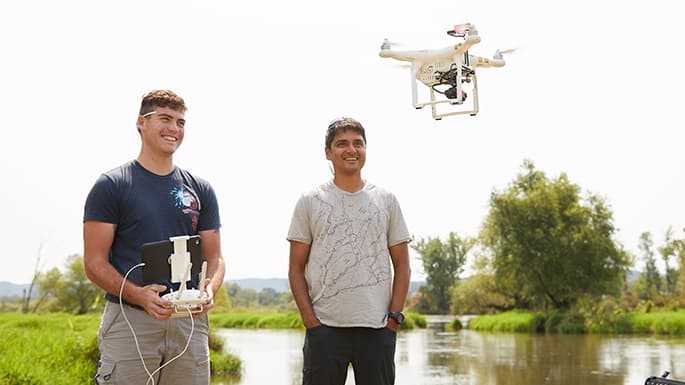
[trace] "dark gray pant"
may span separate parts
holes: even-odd
[[[303,385],[344,385],[349,363],[353,367],[356,385],[394,385],[395,371],[394,357],[396,341],[396,332],[386,328],[377,329],[356,327],[352,328],[341,328],[322,325],[306,331],[304,347]]]

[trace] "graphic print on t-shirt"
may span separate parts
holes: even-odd
[[[320,255],[324,258],[316,260],[319,264],[319,279],[323,289],[313,301],[334,297],[341,293],[365,287],[385,286],[391,278],[387,250],[386,230],[387,216],[372,201],[358,197],[338,197],[337,201],[328,202],[315,195],[316,208],[315,221],[322,225],[318,241],[321,248]]]
[[[179,183],[177,186],[172,188],[170,192],[170,195],[174,202],[175,207],[181,209],[183,213],[191,217],[192,227],[193,231],[197,231],[198,223],[200,212],[200,202],[196,193],[189,186]]]

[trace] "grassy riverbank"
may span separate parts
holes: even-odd
[[[0,346],[0,384],[7,385],[67,385],[92,383],[99,355],[96,336],[101,314],[92,314],[80,316],[53,313],[37,315],[27,315],[15,313],[0,313],[0,335],[2,339]],[[212,373],[220,375],[240,375],[241,363],[237,357],[230,355],[212,351],[211,358]]]
[[[634,334],[685,335],[685,309],[676,311],[656,311],[648,313],[633,312],[629,313],[615,313],[608,317],[591,317],[585,318],[576,314],[558,312],[547,314],[522,311],[513,311],[492,315],[479,316],[471,320],[468,324],[468,329],[479,331],[510,332],[529,332],[578,333]]]
[[[227,313],[210,313],[210,321],[213,326],[223,328],[240,328],[263,329],[304,329],[301,319],[298,313],[294,312],[278,313],[280,312],[263,312],[246,310]],[[424,316],[416,313],[407,313],[406,321],[403,325],[403,330],[410,330],[416,328],[426,328],[426,320]]]

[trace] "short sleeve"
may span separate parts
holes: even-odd
[[[205,183],[202,188],[203,194],[201,198],[201,206],[200,215],[198,223],[198,231],[219,229],[221,226],[218,202],[215,192],[209,183]]]
[[[394,195],[390,194],[390,201],[389,214],[390,214],[388,230],[388,246],[391,247],[406,242],[410,242],[412,238],[407,228],[399,203]]]
[[[88,195],[85,204],[83,221],[96,221],[114,224],[118,224],[120,216],[119,200],[117,196],[116,187],[112,179],[103,174],[98,178]]]
[[[306,196],[302,196],[298,201],[294,210],[287,238],[288,241],[295,241],[310,244],[312,243],[312,237],[310,223],[309,209]]]

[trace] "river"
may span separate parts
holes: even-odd
[[[429,317],[429,328],[402,332],[398,336],[396,352],[396,385],[437,385],[448,384],[471,385],[532,385],[543,384],[576,385],[642,385],[648,376],[659,375],[665,370],[672,372],[671,377],[685,379],[685,338],[657,336],[547,335],[497,333],[484,333],[465,330],[453,333],[443,331],[445,318]],[[267,330],[221,329],[217,333],[225,339],[228,351],[237,354],[243,361],[243,376],[238,379],[214,379],[211,385],[301,385],[303,331],[296,330]],[[354,377],[350,368],[346,385],[354,384]]]

